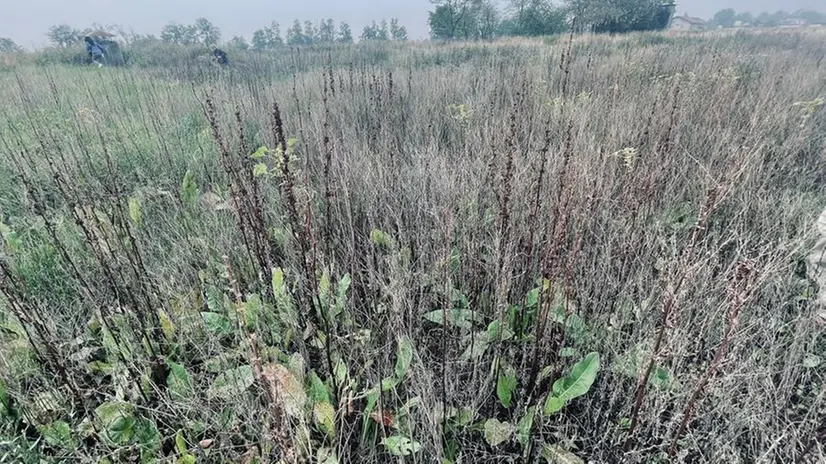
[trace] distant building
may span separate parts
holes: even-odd
[[[808,25],[808,21],[804,19],[791,18],[780,21],[780,27],[789,28],[799,27],[803,27]]]
[[[706,29],[706,21],[700,18],[686,16],[676,16],[671,20],[670,29],[678,31],[702,31]]]

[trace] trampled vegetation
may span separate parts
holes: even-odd
[[[815,241],[813,222],[826,206],[826,125],[823,32],[798,30],[755,34],[582,36],[482,44],[377,44],[239,56],[228,70],[186,61],[122,68],[13,65],[0,72],[0,234],[0,460],[7,462],[398,462],[823,462],[826,427],[826,332],[807,260]]]

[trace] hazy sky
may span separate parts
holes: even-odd
[[[41,46],[46,42],[45,33],[50,26],[65,23],[81,30],[92,23],[117,24],[133,28],[138,32],[157,34],[164,25],[170,22],[191,23],[198,17],[205,17],[221,28],[225,40],[234,35],[244,35],[249,41],[254,31],[274,20],[282,24],[282,32],[296,19],[318,21],[322,16],[349,22],[356,37],[365,23],[384,18],[398,17],[408,29],[411,38],[424,38],[428,35],[427,12],[432,6],[428,0],[301,0],[297,1],[277,0],[0,0],[0,37],[9,37],[26,47]],[[727,7],[754,12],[783,9],[789,11],[803,8],[826,9],[825,0],[678,0],[678,12],[707,18],[719,9]]]

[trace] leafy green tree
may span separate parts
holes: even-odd
[[[662,29],[666,27],[674,11],[674,3],[670,0],[567,0],[567,8],[573,19],[573,23],[578,30],[590,30],[600,33],[623,33],[633,31],[641,31]]]
[[[335,22],[331,19],[327,19],[325,20],[321,20],[317,31],[317,42],[323,44],[330,44],[335,42],[336,37]]]
[[[311,45],[315,43],[317,38],[317,33],[313,24],[311,21],[305,21],[304,26],[304,37],[305,45]]]
[[[485,40],[489,40],[495,37],[500,30],[501,29],[502,21],[501,13],[495,4],[490,0],[483,1],[479,7],[478,16],[478,22],[479,38]]]
[[[386,28],[385,31],[384,36],[382,36],[382,30],[380,26],[374,21],[372,23],[364,27],[360,36],[360,40],[365,41],[374,41],[387,40],[386,33]]]
[[[287,44],[293,46],[297,46],[310,45],[311,43],[306,35],[304,30],[300,21],[296,19],[293,24],[286,32],[286,40]]]
[[[272,50],[276,49],[284,45],[284,42],[281,36],[280,26],[277,22],[273,21],[270,26],[257,30],[253,33],[252,44],[252,49],[257,51]]]
[[[381,22],[377,31],[379,41],[380,40],[385,41],[390,39],[389,27],[387,21],[383,19]]]
[[[351,28],[348,23],[342,22],[339,27],[339,30],[337,38],[337,43],[348,44],[352,44],[354,41]]]
[[[470,40],[481,38],[480,19],[485,8],[487,0],[430,0],[435,6],[434,10],[429,12],[428,23],[430,27],[430,36],[435,40],[453,40],[457,39]]]
[[[737,19],[737,12],[733,9],[729,8],[718,11],[714,16],[712,20],[715,25],[721,26],[726,28],[733,27]]]
[[[752,14],[748,12],[742,12],[737,14],[735,19],[735,23],[739,21],[742,24],[751,24],[754,22],[754,18]]]
[[[23,48],[18,45],[10,38],[0,37],[0,53],[12,53],[21,52]]]
[[[826,24],[826,13],[822,13],[817,11],[803,9],[805,10],[799,10],[793,13],[792,17],[799,19],[805,20],[810,24],[814,24],[821,25]]]
[[[773,13],[765,12],[760,13],[755,20],[755,24],[765,27],[775,27],[780,25],[782,21],[794,17],[785,11],[777,11]]]
[[[530,36],[550,35],[562,32],[566,29],[566,14],[564,10],[557,8],[548,0],[512,0],[510,7],[511,16],[508,18],[509,30],[505,31],[507,35]]]
[[[390,36],[392,40],[397,41],[405,41],[408,39],[407,32],[406,28],[400,24],[398,18],[391,18],[390,23]]]
[[[50,28],[47,35],[50,41],[55,45],[62,47],[68,47],[77,44],[82,38],[82,32],[71,27],[71,26],[64,24],[53,26]]]
[[[229,48],[240,51],[244,51],[249,50],[250,46],[245,39],[241,36],[235,36],[226,44]]]
[[[182,45],[191,45],[197,43],[197,32],[194,27],[176,24],[168,24],[162,28],[160,37],[163,42]]]
[[[212,46],[216,45],[220,42],[221,36],[220,29],[205,18],[197,18],[193,27],[194,27],[197,43],[207,46]]]

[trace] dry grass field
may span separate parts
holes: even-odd
[[[814,463],[826,460],[826,327],[810,256],[818,240],[814,223],[826,206],[826,32],[814,29],[702,35],[646,34],[565,37],[469,44],[364,45],[238,56],[230,70],[191,60],[105,69],[55,65],[29,55],[0,61],[0,456],[0,462],[163,462],[318,463],[639,462]]]

